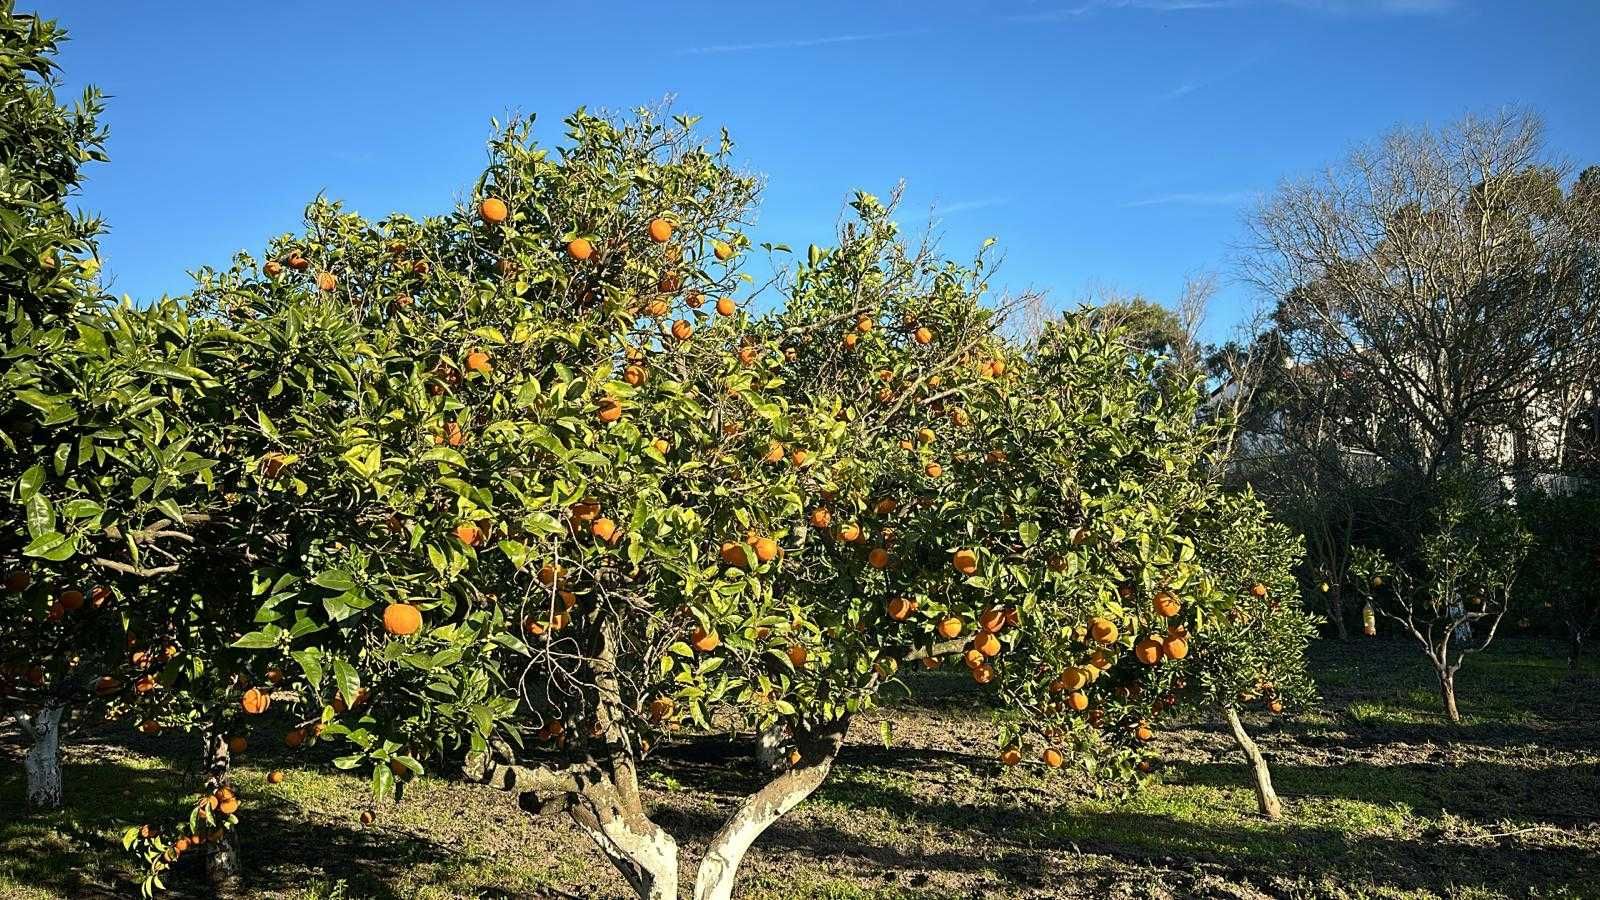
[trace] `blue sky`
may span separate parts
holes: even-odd
[[[295,227],[306,201],[322,190],[367,214],[438,212],[458,200],[483,164],[489,117],[519,111],[538,114],[547,140],[560,139],[560,118],[578,105],[620,110],[674,96],[676,109],[731,128],[743,162],[770,179],[754,238],[803,245],[829,241],[842,204],[857,187],[886,194],[900,178],[909,183],[902,222],[915,230],[933,218],[947,253],[964,257],[992,235],[1006,256],[998,287],[1046,289],[1057,304],[1069,305],[1096,284],[1170,301],[1189,272],[1218,271],[1224,281],[1205,333],[1219,338],[1256,298],[1228,277],[1247,209],[1282,178],[1309,172],[1398,123],[1433,123],[1518,104],[1545,115],[1551,149],[1578,164],[1600,163],[1600,1],[1454,0],[1031,0],[1003,3],[924,2],[652,4],[285,2],[269,3],[43,3],[37,11],[61,19],[73,34],[61,57],[70,88],[93,82],[110,94],[111,165],[94,168],[81,205],[106,216],[112,229],[101,247],[114,291],[142,299],[186,290],[188,272]]]

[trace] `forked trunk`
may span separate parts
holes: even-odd
[[[221,829],[221,839],[205,843],[205,858],[207,878],[216,896],[230,896],[238,891],[240,879],[240,865],[236,829]],[[202,765],[206,776],[205,791],[212,794],[228,785],[231,768],[231,756],[225,737],[219,733],[207,731],[204,736]]]
[[[837,757],[848,727],[848,719],[830,723],[813,732],[796,732],[796,742],[800,757],[798,762],[745,800],[712,839],[699,867],[694,892],[694,900],[730,900],[739,866],[750,846],[767,828],[809,796],[823,783]]]
[[[671,835],[651,821],[642,809],[629,769],[621,773],[623,778],[605,778],[588,781],[575,793],[565,795],[559,801],[579,828],[585,832],[643,900],[677,900],[679,865],[677,844]]]
[[[1459,724],[1461,720],[1457,705],[1453,679],[1455,673],[1442,669],[1439,673],[1441,695],[1447,717],[1452,723]]]
[[[1251,767],[1260,812],[1266,819],[1277,820],[1282,816],[1281,804],[1273,786],[1269,767],[1258,746],[1245,729],[1236,709],[1230,706],[1224,708],[1224,713],[1235,740]]]
[[[65,708],[58,706],[46,706],[31,718],[18,718],[25,732],[32,740],[25,756],[25,766],[27,786],[27,804],[30,809],[40,810],[60,808],[65,803],[60,756],[61,729],[65,719]]]

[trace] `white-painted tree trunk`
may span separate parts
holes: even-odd
[[[796,734],[801,760],[744,801],[712,839],[698,869],[694,893],[695,900],[731,900],[738,870],[748,849],[767,828],[809,796],[824,782],[838,753],[848,726],[848,720],[829,725],[815,733]]]
[[[65,715],[65,708],[57,706],[47,706],[40,710],[36,717],[18,719],[33,741],[25,754],[25,765],[27,785],[27,806],[32,809],[57,809],[64,804],[64,793],[60,756],[60,735]]]
[[[1277,820],[1282,816],[1281,804],[1272,783],[1270,769],[1258,746],[1245,729],[1235,707],[1224,707],[1224,713],[1235,740],[1251,767],[1260,812],[1266,819]]]

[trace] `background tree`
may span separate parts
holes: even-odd
[[[1453,472],[1444,484],[1431,514],[1432,524],[1411,557],[1394,562],[1372,548],[1358,548],[1350,570],[1364,594],[1373,598],[1377,611],[1404,626],[1407,633],[1419,643],[1435,669],[1445,712],[1452,724],[1461,722],[1455,695],[1454,677],[1470,656],[1489,648],[1513,598],[1513,589],[1529,548],[1529,538],[1514,510],[1486,496],[1484,480]]]
[[[1566,493],[1533,491],[1518,497],[1518,511],[1531,539],[1531,550],[1518,582],[1518,590],[1550,610],[1560,619],[1567,639],[1569,668],[1576,673],[1586,642],[1600,620],[1600,533],[1594,526],[1600,519],[1600,490],[1591,485]]]
[[[1592,279],[1596,210],[1580,195],[1563,193],[1568,170],[1548,157],[1537,117],[1526,113],[1506,113],[1487,118],[1469,117],[1440,130],[1396,130],[1374,146],[1359,149],[1320,177],[1284,184],[1251,220],[1255,244],[1245,263],[1245,274],[1280,302],[1275,318],[1291,356],[1318,374],[1361,390],[1365,416],[1349,423],[1344,439],[1426,484],[1468,456],[1527,467],[1559,448],[1532,418],[1551,413],[1600,352],[1600,297]]]

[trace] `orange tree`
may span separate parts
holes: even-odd
[[[1150,669],[1154,681],[1148,687],[1155,711],[1180,706],[1186,693],[1194,695],[1196,708],[1219,710],[1251,768],[1261,814],[1272,819],[1281,818],[1281,804],[1272,785],[1269,765],[1240,719],[1241,709],[1260,702],[1273,716],[1313,702],[1316,692],[1306,664],[1306,648],[1316,631],[1317,620],[1301,602],[1299,582],[1293,571],[1303,557],[1302,540],[1284,525],[1270,521],[1262,504],[1249,493],[1226,497],[1212,509],[1214,517],[1197,546],[1202,564],[1219,579],[1219,586],[1233,595],[1226,613],[1208,621],[1204,640],[1179,664]],[[1159,591],[1150,602],[1159,611],[1184,603],[1180,593]]]
[[[0,179],[5,214],[0,219],[0,290],[5,304],[0,325],[0,478],[4,525],[0,527],[0,567],[6,576],[0,611],[0,700],[33,742],[27,757],[29,803],[48,806],[62,802],[57,751],[64,717],[74,709],[119,715],[158,694],[157,663],[170,660],[169,642],[159,640],[180,572],[187,571],[220,497],[195,424],[216,414],[214,362],[231,351],[224,329],[191,320],[186,310],[169,300],[138,308],[103,297],[96,281],[98,220],[74,216],[64,205],[79,184],[81,163],[103,159],[98,95],[91,90],[70,110],[55,103],[52,55],[61,34],[53,23],[14,14],[8,2],[0,13],[6,55],[0,61],[3,144]]]
[[[513,122],[497,138],[470,207],[439,218],[366,221],[322,200],[309,207],[306,233],[277,240],[264,260],[202,275],[194,308],[236,327],[249,349],[230,385],[242,402],[223,440],[251,473],[228,518],[252,556],[257,626],[234,643],[255,658],[235,700],[269,716],[285,710],[291,745],[334,740],[348,748],[337,765],[371,772],[376,795],[389,795],[429,761],[470,750],[478,775],[526,790],[550,789],[640,889],[665,890],[677,878],[671,838],[648,822],[640,802],[637,768],[655,731],[681,718],[707,726],[714,707],[744,690],[746,674],[715,654],[717,623],[768,608],[783,529],[803,511],[795,484],[814,456],[827,457],[842,430],[832,416],[810,416],[766,392],[780,354],[757,344],[731,297],[745,240],[737,230],[755,183],[728,167],[729,142],[708,149],[692,141],[688,120],[615,123],[580,112],[567,121],[571,143],[554,156],[531,141],[531,122]],[[548,754],[548,768],[496,767],[485,751],[501,742]],[[132,837],[159,871],[167,860],[150,838]],[[766,458],[774,440],[794,449],[776,463]]]
[[[235,329],[246,348],[228,385],[242,401],[216,430],[219,454],[243,464],[227,522],[248,559],[257,626],[233,643],[248,655],[232,701],[282,724],[289,743],[339,742],[338,767],[370,772],[376,798],[392,795],[427,766],[463,758],[467,776],[520,794],[525,809],[568,813],[643,897],[677,896],[677,842],[649,818],[638,785],[652,745],[675,726],[785,728],[793,740],[788,766],[735,810],[700,865],[696,896],[728,897],[745,848],[824,779],[854,716],[907,664],[960,655],[978,681],[1032,715],[1001,735],[1002,760],[1017,763],[1027,741],[1053,766],[1073,755],[1093,770],[1130,776],[1150,728],[1144,636],[1159,624],[1167,637],[1198,642],[1237,599],[1208,576],[1194,550],[1218,497],[1202,474],[1211,432],[1195,424],[1196,392],[1156,391],[1154,362],[1070,316],[1029,347],[1008,348],[981,302],[983,261],[965,268],[903,245],[886,206],[863,194],[838,248],[814,248],[783,284],[783,310],[752,323],[731,298],[747,243],[738,230],[755,185],[729,167],[730,142],[701,147],[686,120],[610,122],[581,112],[567,120],[569,142],[553,154],[532,142],[530,122],[514,122],[491,143],[491,162],[466,208],[438,218],[367,221],[323,200],[309,207],[306,232],[275,240],[265,259],[202,275],[193,308]],[[1158,618],[1140,602],[1160,587],[1187,591],[1184,609]],[[160,870],[168,856],[143,836],[131,837]]]

